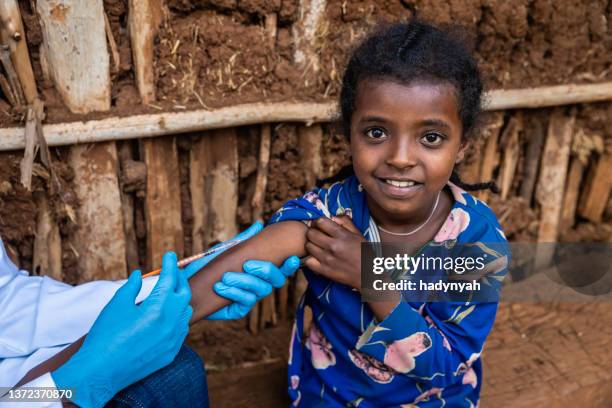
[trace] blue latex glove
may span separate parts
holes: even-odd
[[[188,332],[192,309],[190,305],[191,294],[185,273],[179,273],[176,254],[167,252],[163,258],[159,280],[149,296],[139,305],[135,305],[135,299],[141,288],[142,281],[140,271],[134,271],[102,311],[87,335],[81,347],[66,363],[51,374],[58,388],[62,389],[73,388],[73,402],[82,407],[101,407],[119,391],[171,363],[178,352]]]
[[[213,289],[219,295],[232,301],[233,303],[208,316],[207,320],[232,320],[244,317],[260,299],[269,295],[273,289],[282,287],[286,283],[286,278],[294,274],[301,262],[297,256],[288,257],[280,268],[276,267],[273,263],[264,261],[250,260],[243,264],[244,273],[234,272],[226,272],[222,277],[221,281],[215,283]]]

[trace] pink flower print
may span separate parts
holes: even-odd
[[[435,395],[440,399],[443,389],[444,388],[440,388],[434,387],[433,388],[424,392],[417,397],[414,401],[415,404],[422,401],[426,401],[430,399],[428,398]]]
[[[299,376],[295,375],[292,375],[291,378],[291,388],[295,390],[296,389],[298,388],[300,380]]]
[[[462,384],[469,384],[474,388],[476,388],[478,382],[476,374],[473,368],[470,367],[464,374],[462,380]]]
[[[332,346],[319,330],[313,323],[310,329],[308,338],[306,340],[306,346],[311,352],[311,360],[314,368],[319,369],[325,369],[336,364],[336,359],[335,355],[332,351]]]
[[[464,194],[469,196],[469,194],[464,190],[453,183],[449,182],[447,183],[450,189],[454,199],[458,202],[464,205],[467,205]]]
[[[418,356],[431,347],[432,341],[428,334],[424,332],[417,332],[408,337],[395,341],[387,347],[384,358],[384,364],[392,368],[396,371],[402,373],[409,373],[415,366],[415,361],[414,357]]]
[[[464,363],[460,363],[455,373],[455,377],[456,376],[463,374],[462,380],[462,384],[470,384],[474,388],[476,388],[478,381],[476,374],[472,367],[473,363],[480,357],[481,353],[472,353],[469,359]]]
[[[304,199],[312,204],[327,217],[331,219],[331,214],[330,214],[328,209],[325,205],[321,200],[318,194],[317,194],[313,192],[308,192],[303,196],[303,200]]]
[[[348,354],[352,362],[358,367],[364,371],[364,373],[374,381],[378,383],[386,384],[392,381],[394,377],[394,372],[376,359],[368,355],[355,350],[350,350]]]
[[[467,212],[460,208],[455,208],[450,213],[445,222],[434,238],[434,242],[442,242],[456,239],[460,233],[466,230],[471,218]]]
[[[442,331],[438,329],[438,328],[433,321],[426,313],[424,310],[425,303],[419,307],[418,312],[424,319],[427,323],[429,328],[435,328],[441,336],[443,340],[443,347],[445,347],[448,351],[452,351],[452,349],[449,342],[447,338]]]

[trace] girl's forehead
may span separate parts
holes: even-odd
[[[449,83],[439,82],[414,81],[408,84],[403,84],[397,81],[382,79],[370,79],[358,82],[357,95],[354,116],[381,116],[391,119],[395,118],[404,119],[430,117],[442,117],[448,121],[460,121],[455,87]]]

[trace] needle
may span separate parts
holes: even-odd
[[[181,260],[177,262],[178,267],[182,268],[187,265],[194,261],[213,254],[218,252],[232,247],[242,242],[242,239],[237,239],[239,240],[230,241],[216,246],[203,252]],[[162,269],[156,269],[142,276],[142,278],[159,275]]]

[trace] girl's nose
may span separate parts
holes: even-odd
[[[416,154],[417,147],[412,144],[408,137],[401,137],[396,139],[395,143],[391,144],[386,161],[387,164],[398,169],[402,169],[412,167],[417,164],[417,152]]]

